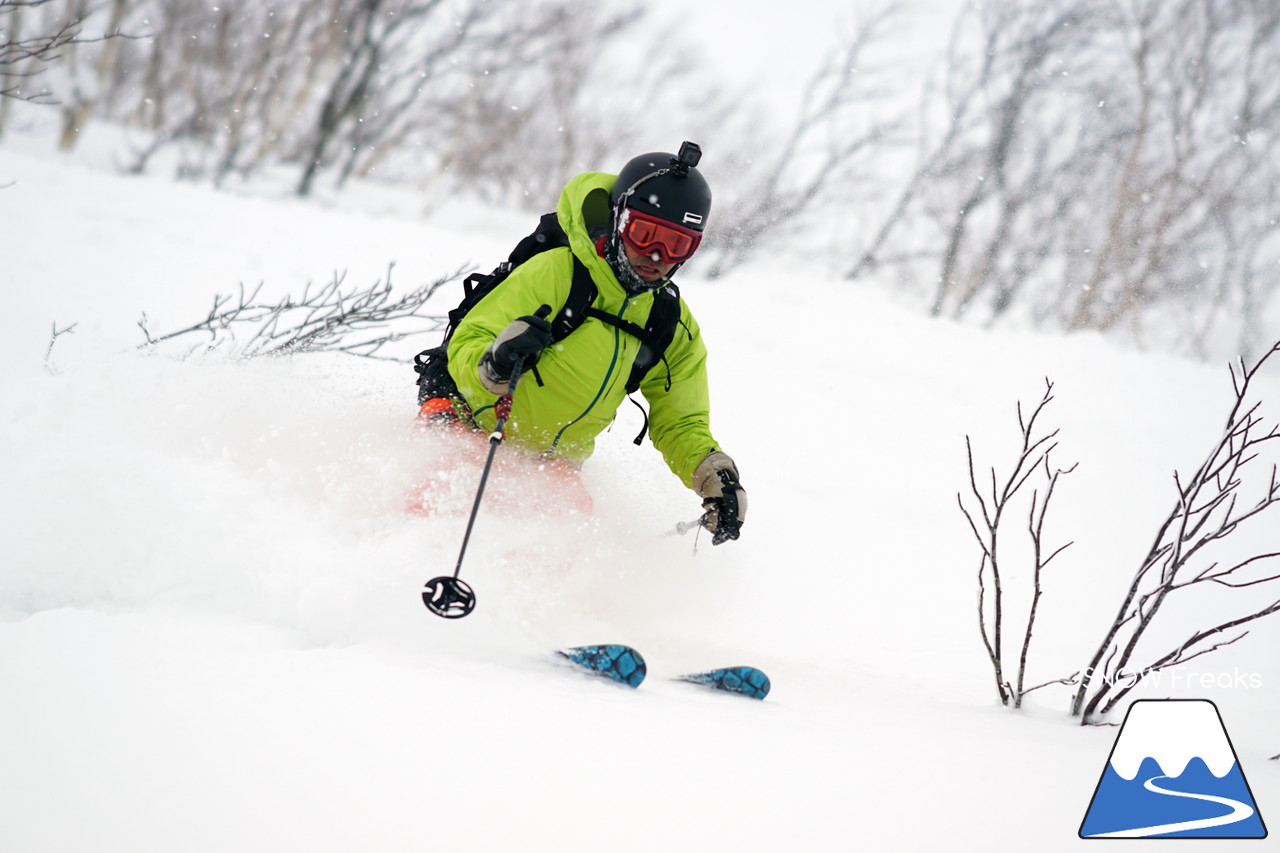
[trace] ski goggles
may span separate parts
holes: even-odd
[[[639,254],[650,255],[657,253],[663,262],[673,264],[681,263],[689,259],[699,246],[702,236],[700,232],[694,231],[637,211],[628,207],[622,213],[619,233],[626,244]]]

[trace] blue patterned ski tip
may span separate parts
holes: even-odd
[[[704,685],[719,690],[762,700],[767,696],[771,688],[770,680],[764,672],[756,668],[748,666],[736,666],[680,676],[678,680]]]
[[[644,680],[647,670],[644,659],[638,651],[626,645],[612,644],[608,645],[591,645],[558,650],[557,653],[574,664],[633,688],[638,687]]]

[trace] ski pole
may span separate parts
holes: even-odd
[[[433,578],[426,583],[422,596],[423,602],[432,613],[448,619],[460,618],[467,615],[474,609],[476,601],[475,593],[468,584],[460,580],[459,575],[497,449],[505,438],[505,429],[510,416],[514,394],[524,371],[525,355],[516,355],[506,393],[500,396],[495,405],[496,420],[494,429],[489,438],[489,450],[483,469],[476,497],[473,503],[453,575]],[[534,313],[537,317],[545,319],[553,309],[548,305],[543,305]]]
[[[705,526],[705,515],[694,520],[686,522],[678,522],[673,530],[669,531],[669,535],[683,535],[692,530]]]
[[[719,506],[715,511],[718,515],[719,524],[715,529],[711,528],[709,523],[713,510],[709,509],[698,519],[687,522],[678,522],[670,535],[683,535],[700,527],[710,530],[713,534],[713,545],[722,544],[726,541],[739,539],[742,522],[739,517],[739,507],[736,490],[741,485],[734,474],[726,469],[717,472],[722,484],[722,497],[715,499]]]

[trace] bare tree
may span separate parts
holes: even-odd
[[[211,169],[214,185],[220,185],[232,173],[248,177],[291,142],[297,132],[294,125],[318,79],[336,39],[325,24],[305,8],[284,6],[259,10],[237,20],[224,13],[216,28],[218,36],[211,59],[217,77],[226,77],[226,85],[203,89],[215,97],[214,109],[221,120],[209,146],[216,151]],[[302,54],[314,60],[297,67],[296,58]]]
[[[886,262],[909,266],[919,280],[936,282],[928,304],[933,313],[995,321],[1008,313],[1069,329],[1127,330],[1137,341],[1206,357],[1220,351],[1246,352],[1262,343],[1258,318],[1274,305],[1280,281],[1264,272],[1280,260],[1280,239],[1273,225],[1280,175],[1280,6],[1258,0],[1050,0],[1034,4],[998,0],[967,11],[958,21],[944,102],[946,131],[921,154],[918,168],[849,273],[860,276]],[[924,256],[899,248],[925,243]]]
[[[961,315],[986,285],[998,276],[1002,259],[1016,236],[1020,215],[1042,192],[1051,169],[1052,146],[1044,144],[1027,146],[1024,131],[1035,92],[1052,79],[1052,66],[1066,54],[1077,49],[1091,12],[1078,4],[1062,8],[1029,6],[1023,15],[990,31],[1000,36],[987,50],[1001,61],[982,66],[991,76],[980,81],[980,89],[992,97],[986,118],[988,134],[970,181],[947,224],[938,288],[930,311],[940,315],[949,296],[954,298],[956,312]],[[1007,305],[1010,295],[1022,281],[1003,282],[1001,302]],[[992,223],[978,234],[974,224],[984,213]],[[1047,136],[1058,128],[1044,127]],[[1015,146],[1023,156],[1015,156]]]
[[[1046,380],[1046,393],[1028,419],[1018,410],[1023,443],[1010,475],[1001,479],[992,467],[988,486],[979,486],[971,443],[967,437],[970,497],[956,496],[981,551],[978,608],[981,633],[1002,704],[1018,706],[1025,694],[1050,684],[1076,684],[1070,711],[1085,724],[1095,723],[1148,677],[1240,641],[1249,633],[1245,625],[1280,612],[1280,599],[1250,597],[1237,591],[1273,589],[1280,575],[1263,567],[1280,557],[1280,550],[1246,554],[1224,550],[1223,542],[1243,525],[1280,503],[1280,464],[1273,461],[1265,486],[1253,497],[1244,492],[1244,478],[1250,464],[1269,449],[1274,457],[1280,437],[1280,424],[1267,426],[1249,389],[1268,360],[1280,351],[1279,341],[1250,367],[1242,361],[1230,370],[1235,398],[1224,430],[1204,462],[1187,478],[1174,473],[1177,499],[1130,583],[1120,607],[1084,671],[1026,689],[1024,679],[1034,623],[1042,593],[1041,579],[1044,568],[1071,543],[1048,552],[1043,541],[1046,512],[1060,476],[1075,469],[1054,468],[1049,461],[1058,432],[1036,433],[1035,423],[1052,397],[1052,384]],[[1001,558],[1001,530],[1014,498],[1037,471],[1044,486],[1032,494],[1027,526],[1031,542],[1030,596],[1015,678],[1006,657],[1008,570]],[[1231,604],[1170,648],[1152,653],[1151,644],[1168,642],[1151,630],[1156,617],[1172,597],[1188,601],[1188,589],[1199,593],[1191,598],[1200,617],[1216,611],[1207,606],[1210,590],[1234,591],[1213,601],[1221,609],[1228,598]]]
[[[940,114],[927,102],[922,110],[924,125],[940,124],[946,130],[933,142],[926,141],[919,155],[919,165],[848,276],[854,279],[886,261],[893,234],[905,228],[919,230],[923,220],[932,220],[929,231],[937,235],[936,259],[940,268],[930,310],[938,315],[954,302],[957,313],[965,313],[987,276],[1001,273],[1000,250],[1011,243],[1018,217],[1028,212],[1033,199],[1052,179],[1056,165],[1068,161],[1060,147],[1040,145],[1028,149],[1026,139],[1042,131],[1045,139],[1062,139],[1062,128],[1055,122],[1041,128],[1036,99],[1048,88],[1056,87],[1064,58],[1079,53],[1097,19],[1097,5],[1074,0],[1068,3],[1018,4],[987,4],[980,10],[963,12],[954,25],[944,88],[925,96],[946,106]],[[1004,284],[1007,291],[1015,290],[1020,281]]]
[[[641,16],[638,11],[620,15],[599,15],[600,7],[581,0],[555,0],[506,6],[489,1],[468,6],[466,17],[456,21],[448,37],[425,41],[416,52],[416,63],[405,67],[398,75],[387,75],[359,122],[339,166],[338,187],[353,175],[364,176],[393,157],[396,149],[415,140],[441,145],[449,136],[457,104],[472,102],[474,94],[493,88],[484,84],[498,82],[497,90],[509,92],[500,110],[490,110],[487,118],[498,121],[498,128],[485,121],[466,135],[472,140],[485,135],[496,136],[498,147],[505,148],[514,171],[528,176],[542,164],[542,152],[574,152],[575,128],[583,119],[570,112],[584,81],[592,76],[587,58]],[[554,112],[560,113],[559,133],[547,135],[521,147],[519,130],[529,127],[530,117],[542,117]],[[470,159],[467,149],[455,149],[448,168]]]
[[[324,0],[319,4],[288,0],[231,11],[227,6],[194,6],[181,0],[137,0],[148,3],[157,33],[145,44],[123,51],[116,88],[121,119],[145,130],[129,170],[143,171],[157,152],[174,145],[180,150],[180,175],[224,181],[230,175],[246,177],[268,164],[292,164],[300,169],[296,190],[307,196],[325,174],[340,188],[351,178],[377,174],[423,182],[437,174],[451,188],[461,181],[508,187],[553,173],[560,182],[566,175],[548,162],[580,162],[600,150],[594,135],[579,131],[599,115],[579,109],[584,91],[603,76],[591,63],[612,39],[640,17],[638,12],[602,15],[600,6],[580,0],[462,0]]]
[[[127,171],[142,172],[159,151],[176,148],[179,177],[209,178],[218,186],[232,174],[247,177],[267,164],[281,162],[302,146],[308,117],[315,108],[326,70],[340,63],[340,32],[334,25],[333,0],[318,5],[286,0],[243,6],[191,4],[182,0],[142,0],[155,33],[143,43],[125,45],[118,65],[119,73],[109,97],[117,120],[140,131],[132,160],[124,165]]]
[[[94,41],[97,56],[87,56],[86,40],[79,40],[68,45],[64,62],[64,70],[69,81],[61,108],[61,131],[59,137],[59,149],[70,150],[75,146],[99,99],[114,78],[120,51],[122,25],[132,6],[131,0],[109,0],[103,38]],[[65,0],[64,20],[84,21],[91,12],[90,0]]]
[[[576,172],[607,169],[639,153],[635,148],[637,137],[654,135],[655,126],[668,119],[687,138],[701,139],[702,122],[688,119],[695,114],[712,123],[726,107],[706,108],[709,100],[727,101],[716,86],[706,83],[689,51],[682,51],[679,32],[648,29],[641,10],[621,11],[615,15],[584,14],[591,5],[575,0],[558,10],[549,9],[544,35],[523,41],[521,53],[525,60],[519,73],[480,74],[471,82],[468,97],[454,101],[445,111],[449,136],[443,148],[442,164],[463,186],[487,200],[545,210],[553,205],[565,181]],[[645,60],[639,63],[601,63],[600,56],[624,48]],[[662,104],[659,117],[654,115],[654,104]]]
[[[1222,434],[1203,463],[1187,479],[1175,474],[1176,500],[1130,584],[1118,612],[1093,655],[1074,696],[1071,712],[1087,724],[1109,711],[1151,673],[1179,665],[1242,639],[1248,632],[1234,630],[1280,611],[1280,599],[1195,631],[1183,641],[1135,666],[1135,656],[1156,615],[1173,595],[1184,596],[1189,589],[1203,592],[1215,587],[1236,590],[1260,587],[1280,581],[1280,574],[1267,574],[1258,567],[1280,556],[1280,551],[1255,554],[1242,559],[1208,561],[1207,553],[1241,526],[1280,502],[1280,473],[1273,462],[1268,483],[1258,496],[1250,498],[1243,493],[1243,478],[1248,465],[1280,439],[1280,424],[1267,429],[1258,402],[1249,401],[1250,385],[1269,358],[1280,351],[1279,341],[1250,368],[1243,361],[1231,371],[1235,399]]]
[[[396,3],[391,0],[354,0],[339,5],[336,10],[335,28],[341,35],[341,47],[331,76],[324,88],[324,95],[303,162],[303,171],[296,192],[304,196],[310,193],[318,170],[325,164],[340,132],[347,130],[350,123],[360,123],[366,102],[370,100],[393,50],[404,49],[403,35],[412,31],[406,27],[429,17],[443,0],[426,0],[422,2]]]
[[[642,28],[643,9],[585,0],[273,0],[260,4],[193,4],[184,0],[106,0],[96,8],[131,27],[145,22],[147,36],[106,51],[77,53],[56,82],[66,100],[66,142],[96,114],[126,126],[133,151],[120,166],[137,174],[158,161],[172,164],[178,177],[222,183],[233,177],[248,178],[267,166],[297,168],[296,192],[310,195],[323,179],[339,189],[353,177],[411,181],[433,199],[464,189],[488,200],[547,209],[568,177],[577,171],[609,168],[636,154],[637,139],[696,139],[705,143],[708,168],[739,179],[717,184],[719,220],[704,249],[718,274],[741,262],[767,239],[784,240],[787,222],[814,215],[863,181],[868,154],[885,135],[887,124],[867,122],[877,68],[861,55],[888,26],[892,9],[872,17],[848,49],[815,78],[797,128],[781,150],[755,126],[749,135],[731,130],[751,108],[747,95],[723,91],[698,63],[678,32]],[[58,10],[89,9],[91,0],[40,0]],[[600,56],[642,55],[644,62],[600,62]]]
[[[916,207],[920,197],[934,181],[948,174],[954,150],[959,142],[972,129],[974,104],[981,94],[980,88],[965,78],[963,53],[959,52],[958,41],[962,29],[963,15],[953,28],[949,50],[948,75],[938,95],[932,95],[932,85],[926,87],[921,110],[923,114],[917,154],[917,163],[909,178],[896,194],[896,200],[890,207],[856,263],[845,276],[851,281],[875,270],[883,263],[905,264],[909,259],[902,256],[885,257],[891,238]],[[933,140],[930,130],[932,123],[930,104],[934,99],[946,104],[946,121],[941,122],[946,129],[937,140]],[[997,54],[991,44],[983,56],[984,65],[992,62]],[[989,74],[989,70],[981,73],[980,77]]]
[[[821,203],[866,194],[867,176],[862,172],[874,151],[892,140],[901,123],[898,116],[878,117],[873,107],[886,90],[867,55],[884,42],[901,15],[902,6],[895,3],[874,9],[840,48],[828,57],[809,79],[800,100],[798,115],[781,144],[759,146],[756,151],[742,151],[729,171],[750,175],[735,191],[736,202],[722,207],[712,248],[715,258],[706,274],[714,279],[745,263],[768,242],[786,238],[789,229]]]
[[[1052,398],[1053,383],[1046,379],[1045,395],[1028,417],[1018,403],[1018,417],[1022,440],[1019,456],[1008,476],[1000,479],[992,466],[989,484],[979,487],[971,441],[966,435],[970,493],[970,505],[958,494],[958,503],[981,550],[981,558],[978,573],[978,613],[981,636],[992,667],[998,695],[1003,705],[1019,708],[1026,695],[1050,684],[1071,683],[1075,676],[1054,680],[1030,687],[1026,685],[1027,662],[1042,592],[1042,576],[1049,563],[1073,543],[1068,542],[1047,553],[1044,541],[1044,526],[1049,504],[1061,476],[1074,470],[1076,466],[1065,469],[1051,467],[1050,456],[1057,447],[1058,430],[1037,435],[1036,422]],[[1031,477],[1037,474],[1044,484],[1032,492],[1026,526],[1032,548],[1031,591],[1018,654],[1015,681],[1011,684],[1004,640],[1007,618],[1005,607],[1007,589],[1000,548],[1002,526],[1016,498]]]
[[[300,157],[303,171],[296,192],[305,196],[311,192],[319,169],[332,161],[337,164],[339,185],[371,159],[378,146],[403,134],[416,109],[443,77],[454,77],[460,85],[472,69],[482,68],[491,73],[513,65],[510,56],[521,56],[522,41],[541,31],[542,14],[516,14],[513,0],[468,0],[463,4],[448,5],[442,0],[338,0],[338,30],[342,36],[336,64],[328,70],[328,80],[322,83],[323,99]],[[531,7],[545,13],[545,5]],[[339,156],[335,153],[340,146],[345,153]]]

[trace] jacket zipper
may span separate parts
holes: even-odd
[[[551,443],[549,450],[554,450],[565,432],[585,417],[594,407],[603,395],[609,384],[619,357],[621,329],[614,325],[614,349],[610,363],[600,387],[592,401],[588,405],[580,414],[561,428]],[[628,296],[615,316],[620,320],[628,307],[632,297]]]

